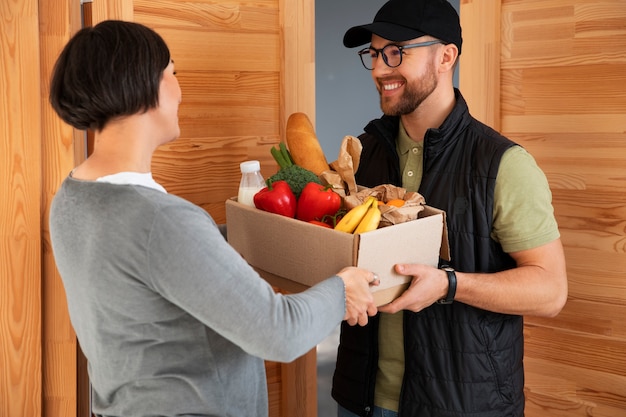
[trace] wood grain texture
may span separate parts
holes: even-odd
[[[17,2],[3,2],[0,6],[0,135],[0,153],[4,160],[0,167],[0,416],[39,416],[42,411],[42,334],[41,263],[40,202],[42,161],[38,138],[41,126],[39,65],[38,6],[37,0],[24,0]]]
[[[284,12],[279,15],[279,26],[281,33],[281,47],[279,59],[281,64],[281,89],[280,133],[283,140],[287,120],[289,115],[296,112],[302,112],[308,115],[311,121],[315,127],[315,6],[313,0],[308,0],[295,2],[290,0],[278,0],[279,8]]]
[[[314,118],[314,1],[255,0],[231,3],[197,0],[182,3],[170,0],[134,0],[134,21],[148,25],[159,32],[167,42],[174,60],[183,98],[179,111],[180,138],[159,148],[153,158],[153,176],[170,192],[201,206],[219,223],[225,223],[225,201],[236,194],[241,176],[239,164],[246,160],[259,159],[264,178],[276,172],[277,166],[270,153],[270,148],[283,140],[287,117],[293,112],[304,111]],[[270,417],[317,417],[316,355],[314,350],[289,364],[266,362]]]
[[[474,117],[499,131],[501,122],[500,115],[500,47],[501,43],[500,16],[500,1],[467,0],[462,2],[462,13],[460,13],[463,41],[459,64],[461,69],[459,73],[459,84],[466,99]],[[465,68],[480,68],[480,71],[465,71]]]
[[[288,417],[290,416],[313,417],[318,417],[317,410],[316,360],[316,349],[313,349],[298,359],[289,363],[281,364],[281,380],[282,384],[281,401],[281,411],[280,416]]]
[[[552,319],[529,317],[525,319],[526,417],[579,416],[626,416],[626,116],[626,53],[626,4],[620,0],[506,0],[493,2],[477,0],[462,2],[461,17],[472,2],[500,10],[501,31],[499,95],[501,131],[507,136],[524,146],[535,158],[546,174],[553,193],[553,203],[565,250],[569,283],[569,299],[561,314]],[[462,80],[474,79],[475,73],[492,72],[493,63],[464,60],[461,68]]]
[[[74,147],[77,139],[83,139],[85,134],[79,135],[72,128],[60,121],[48,103],[49,78],[58,55],[71,35],[81,27],[80,0],[74,0],[57,5],[46,1],[40,1],[39,12],[41,21],[47,23],[40,26],[39,36],[41,44],[47,46],[41,49],[41,77],[42,85],[40,98],[42,117],[41,141],[42,167],[42,207],[43,211],[41,229],[44,242],[42,246],[43,275],[42,286],[43,314],[43,414],[47,417],[70,417],[78,415],[77,396],[77,346],[76,337],[69,319],[64,289],[54,262],[49,239],[48,218],[50,203],[61,182],[75,165],[76,151],[80,152],[80,146]]]
[[[626,319],[626,92],[625,86],[626,8],[622,0],[462,0],[461,11],[465,41],[461,66],[461,88],[474,114],[529,149],[549,179],[566,254],[570,290],[568,302],[561,314],[554,319],[526,318],[526,417],[579,416],[622,416],[626,414]],[[205,208],[218,221],[224,221],[224,200],[234,194],[239,180],[238,163],[246,159],[260,159],[265,176],[277,169],[267,150],[283,138],[285,120],[291,112],[304,111],[314,120],[314,84],[313,1],[263,0],[230,3],[207,0],[184,2],[169,0],[96,0],[93,4],[95,19],[118,18],[143,21],[162,32],[172,50],[184,94],[180,117],[182,138],[158,150],[154,162],[155,175],[169,190]],[[17,0],[2,3],[0,23],[0,130],[6,139],[0,143],[0,193],[0,368],[0,416],[72,416],[74,388],[71,373],[76,366],[71,330],[67,324],[63,294],[53,268],[45,223],[49,202],[59,183],[82,153],[73,143],[82,137],[61,125],[50,113],[45,102],[49,65],[72,32],[72,13],[49,1]],[[272,417],[283,416],[284,373],[281,364],[266,363]],[[305,393],[303,399],[288,399],[299,408],[313,399],[305,394],[315,383],[314,377],[295,391]],[[306,362],[297,374],[314,375],[314,366]]]
[[[193,1],[182,4],[172,1],[149,1],[135,0],[134,5],[134,20],[146,24],[158,31],[167,42],[176,65],[177,75],[184,96],[179,111],[181,138],[160,148],[153,159],[153,174],[169,191],[205,208],[220,223],[225,222],[224,201],[236,194],[240,178],[239,163],[250,158],[261,161],[263,175],[269,176],[278,169],[268,150],[281,140],[281,44],[279,25],[279,7],[276,1],[257,1],[242,3],[222,3],[210,1]]]
[[[98,22],[109,19],[116,19],[129,21],[133,21],[133,1],[123,0],[92,0],[91,10],[92,16],[92,21],[94,25]]]
[[[270,416],[281,416],[282,408],[281,410],[282,392],[282,383],[281,364],[276,362],[265,362],[268,393],[268,407]]]

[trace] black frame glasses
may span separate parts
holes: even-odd
[[[364,67],[369,70],[373,70],[375,66],[375,62],[377,61],[379,56],[382,53],[383,60],[386,65],[391,68],[395,68],[401,65],[402,59],[404,49],[423,47],[439,44],[446,44],[440,40],[434,40],[425,42],[403,45],[389,44],[381,49],[372,48],[371,46],[362,50],[358,51],[358,54]]]

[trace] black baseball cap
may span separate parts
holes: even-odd
[[[462,42],[461,29],[459,15],[451,4],[445,0],[388,0],[380,9],[375,16],[373,23],[352,27],[345,34],[343,40],[344,46],[351,48],[369,43],[373,34],[394,42],[402,42],[428,35],[448,43],[456,44],[460,55]]]

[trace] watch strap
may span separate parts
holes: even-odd
[[[442,269],[446,272],[448,280],[449,285],[447,294],[445,298],[436,302],[439,304],[452,304],[456,293],[457,281],[456,274],[453,268],[448,266],[444,266],[440,269]]]

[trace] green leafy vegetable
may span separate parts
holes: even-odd
[[[275,181],[283,180],[287,182],[291,188],[294,194],[298,197],[306,185],[311,182],[321,184],[321,182],[316,174],[295,164],[294,163],[288,150],[283,142],[281,142],[278,148],[274,147],[271,148],[271,154],[279,166],[279,171],[275,174],[267,179],[266,181],[268,185]]]

